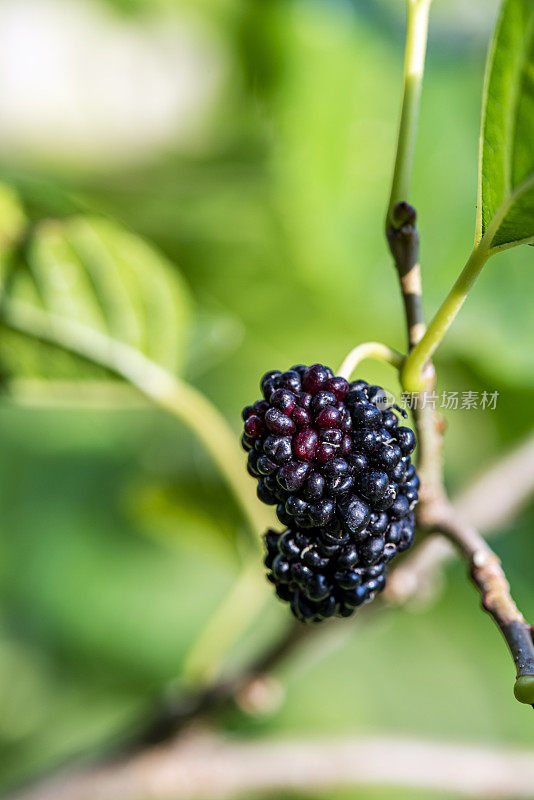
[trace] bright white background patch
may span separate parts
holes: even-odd
[[[131,160],[170,144],[188,149],[196,147],[202,138],[203,122],[218,96],[227,72],[227,60],[221,43],[195,20],[176,15],[137,19],[115,16],[102,5],[72,0],[1,0],[0,5],[0,147],[3,154],[83,161]]]

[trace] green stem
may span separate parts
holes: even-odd
[[[336,374],[349,380],[357,367],[364,359],[371,359],[388,363],[398,370],[401,368],[405,357],[397,351],[380,342],[366,342],[353,349],[346,357],[336,373]]]
[[[425,366],[433,354],[464,303],[468,294],[487,261],[492,253],[485,236],[472,252],[463,270],[446,298],[436,313],[422,338],[406,359],[401,372],[401,380],[403,388],[409,392],[416,392],[424,390],[427,382],[424,373]]]
[[[76,321],[51,314],[24,302],[4,300],[3,311],[3,324],[21,333],[52,344],[105,367],[127,380],[144,395],[186,424],[202,443],[232,490],[254,535],[253,540],[259,545],[258,535],[272,522],[272,514],[259,503],[251,481],[247,480],[243,456],[234,433],[216,407],[199,391],[174,376],[136,350]]]
[[[407,0],[407,19],[404,73],[404,88],[395,164],[386,222],[387,229],[393,224],[392,211],[397,202],[408,200],[416,135],[427,42],[428,22],[431,0]]]

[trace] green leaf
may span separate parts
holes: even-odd
[[[191,335],[186,372],[189,377],[196,377],[208,371],[235,352],[244,339],[244,327],[241,321],[227,310],[207,308],[199,308]]]
[[[503,249],[524,243],[531,243],[534,238],[534,0],[505,0],[491,43],[487,62],[480,142],[479,191],[476,241],[487,235],[490,249]]]
[[[63,356],[86,366],[94,378],[94,369],[122,377],[143,395],[187,425],[203,444],[238,499],[257,544],[257,532],[270,523],[273,515],[260,509],[255,492],[243,471],[243,455],[234,432],[214,405],[200,392],[175,375],[183,360],[188,328],[188,297],[177,274],[168,262],[142,241],[113,223],[81,216],[61,221],[46,221],[38,225],[28,247],[26,260],[13,266],[4,282],[0,312],[5,331],[0,339],[0,363],[19,376],[23,347],[34,357],[37,374],[57,379],[56,364],[47,359]],[[11,364],[8,358],[11,346]]]
[[[24,212],[17,195],[12,189],[4,184],[0,183],[0,251],[3,252],[19,240],[22,235],[27,224],[27,220]]]
[[[190,301],[187,289],[175,267],[141,239],[113,222],[97,217],[76,216],[61,220],[46,220],[37,225],[25,251],[24,259],[16,264],[4,287],[4,295],[6,303],[17,301],[46,314],[53,320],[72,322],[95,334],[103,335],[111,341],[129,346],[169,372],[174,374],[180,371],[184,362],[190,319]],[[97,369],[72,355],[63,353],[35,339],[26,339],[12,333],[7,336],[3,354],[10,372],[43,376],[47,378],[68,377],[96,377]]]

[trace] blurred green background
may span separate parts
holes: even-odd
[[[401,304],[383,233],[401,89],[403,6],[402,0],[189,0],[80,0],[0,1],[0,64],[10,77],[0,91],[5,130],[0,135],[0,178],[17,190],[32,219],[83,212],[107,214],[158,247],[183,277],[192,313],[187,325],[184,375],[220,407],[238,435],[241,407],[257,396],[259,376],[268,369],[321,360],[335,367],[351,347],[367,339],[405,346]],[[80,752],[93,752],[136,725],[162,686],[179,679],[187,649],[233,583],[239,567],[243,523],[237,507],[198,443],[176,421],[149,407],[68,408],[22,393],[0,404],[2,523],[0,533],[0,782],[5,787]],[[269,715],[256,718],[230,713],[222,723],[233,732],[261,736],[391,732],[440,739],[530,745],[534,739],[529,711],[512,700],[512,664],[458,564],[450,566],[440,599],[430,608],[400,610],[359,626],[337,647],[321,645],[284,666],[285,702]],[[478,123],[485,51],[497,3],[435,0],[412,197],[419,212],[427,314],[436,307],[469,254],[474,230]],[[534,381],[533,251],[526,247],[500,255],[490,264],[440,350],[437,364],[440,390],[500,392],[496,410],[447,411],[446,468],[450,489],[458,489],[531,430]],[[495,539],[521,609],[534,619],[532,576],[534,509]],[[287,613],[272,600],[265,617],[261,647],[283,627]],[[365,375],[398,391],[390,371],[371,365]],[[383,796],[359,792],[342,797]]]

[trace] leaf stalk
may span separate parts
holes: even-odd
[[[412,392],[418,392],[428,388],[428,379],[425,373],[425,366],[432,356],[463,305],[469,292],[492,253],[488,245],[486,235],[479,244],[474,248],[464,268],[447,296],[433,318],[421,339],[408,356],[405,361],[401,371],[401,382],[405,391]]]

